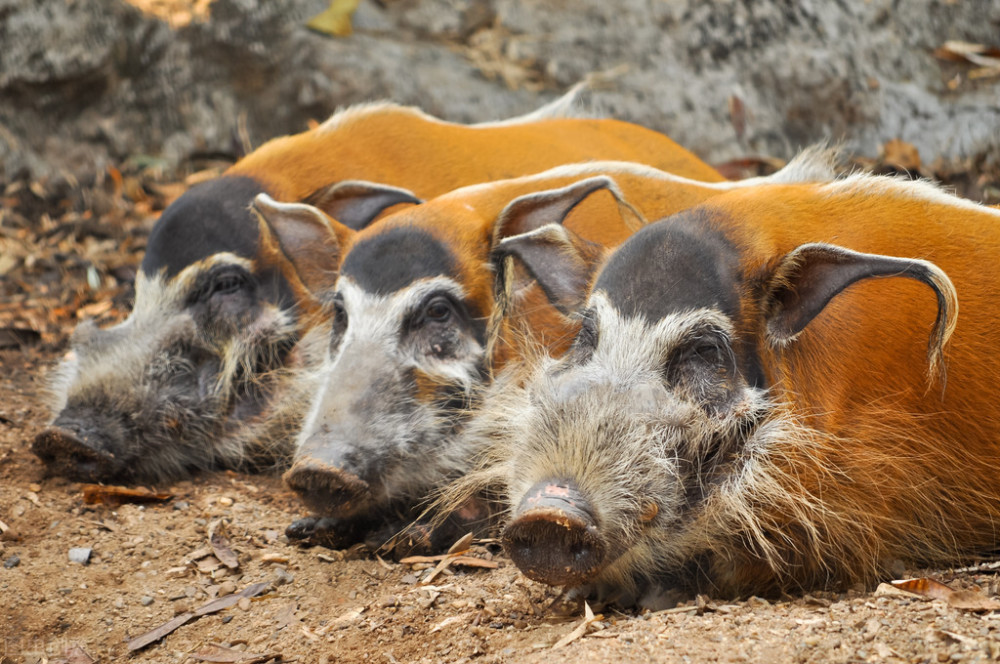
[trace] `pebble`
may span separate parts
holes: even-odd
[[[276,567],[275,570],[275,585],[279,586],[292,583],[294,580],[294,576],[281,567]]]
[[[9,569],[16,567],[21,563],[20,559],[18,555],[13,554],[5,560],[3,564],[4,568]]]
[[[185,501],[178,501],[173,504],[173,509],[176,511],[186,510],[189,506],[189,502]]]
[[[227,580],[220,584],[219,587],[218,596],[224,596],[232,594],[237,590],[236,585],[232,580]]]
[[[223,506],[232,506],[234,502],[232,498],[224,496],[218,499],[218,503]]]
[[[241,610],[246,611],[250,609],[252,603],[250,597],[243,597],[238,601],[237,605]]]
[[[152,604],[155,599],[151,596],[145,595],[140,598],[140,604],[143,606],[148,606]]]
[[[92,548],[82,547],[75,547],[70,549],[68,555],[71,562],[79,563],[85,565],[89,563],[92,552]]]

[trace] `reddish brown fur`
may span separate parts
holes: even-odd
[[[426,199],[469,184],[519,176],[562,164],[597,158],[643,163],[684,176],[710,182],[723,181],[722,175],[667,137],[640,126],[610,119],[555,118],[522,124],[468,126],[443,122],[410,108],[385,104],[350,110],[319,127],[299,134],[272,139],[252,152],[228,170],[227,174],[253,177],[268,187],[273,198],[280,200],[301,200],[320,188],[339,180],[359,179],[396,184]]]
[[[1000,514],[1000,402],[996,387],[1000,364],[996,303],[1000,297],[1000,218],[996,213],[926,190],[915,196],[900,182],[855,179],[853,184],[778,186],[731,193],[704,206],[740,246],[745,277],[750,283],[772,267],[771,261],[806,242],[826,242],[865,252],[926,259],[943,269],[958,289],[959,323],[945,351],[947,383],[928,380],[927,343],[937,312],[935,299],[924,285],[903,278],[861,282],[835,298],[793,343],[777,350],[761,340],[760,349],[775,401],[793,403],[805,422],[831,438],[804,458],[790,450],[785,471],[797,481],[790,489],[821,497],[827,509],[851,516],[824,533],[825,544],[844,560],[832,567],[840,578],[869,580],[879,561],[899,558],[944,564],[954,562],[956,554],[987,550],[997,545]],[[817,583],[831,570],[812,557],[792,514],[770,513],[774,531],[790,535],[805,567],[794,576]],[[732,584],[744,587],[760,581],[754,566],[740,565]],[[751,290],[743,297],[744,320],[759,319]],[[869,524],[859,532],[847,532],[853,521]]]

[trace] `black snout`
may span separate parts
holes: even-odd
[[[576,586],[589,581],[603,568],[607,547],[597,528],[590,505],[574,483],[566,481],[544,481],[535,485],[528,491],[515,512],[513,520],[505,528],[502,538],[505,550],[520,570],[531,579],[554,586]]]
[[[111,454],[102,450],[102,441],[94,439],[94,435],[84,434],[67,426],[52,426],[41,432],[33,441],[31,449],[46,465],[50,474],[64,476],[75,481],[88,482],[99,482],[113,479],[123,475],[123,464]]]
[[[353,473],[309,456],[300,456],[285,474],[284,479],[287,485],[296,492],[309,509],[319,515],[344,518],[356,515],[366,507],[371,497],[371,490],[369,484]]]

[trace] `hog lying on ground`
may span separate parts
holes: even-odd
[[[429,494],[468,469],[476,451],[462,437],[463,425],[478,406],[477,395],[490,380],[490,372],[520,354],[515,326],[488,348],[486,342],[487,321],[494,315],[494,272],[491,254],[504,237],[563,221],[582,236],[569,247],[552,237],[556,252],[572,249],[588,254],[619,243],[641,225],[641,217],[654,218],[692,206],[723,191],[749,186],[753,183],[701,183],[631,163],[594,163],[563,166],[537,175],[464,188],[391,215],[353,236],[346,245],[330,234],[328,222],[315,210],[317,239],[304,247],[325,243],[343,258],[335,288],[321,296],[330,300],[336,313],[328,358],[321,372],[322,384],[299,438],[294,463],[284,477],[315,515],[292,524],[287,532],[291,537],[339,548],[365,536],[373,544],[412,519]],[[577,325],[547,303],[543,293],[529,283],[516,296],[528,314],[523,322],[557,350],[571,337]],[[827,164],[803,159],[771,179],[775,181],[830,177]],[[483,509],[466,506],[456,511],[457,527],[483,515]],[[433,533],[430,548],[449,542],[452,532],[447,529]],[[586,284],[546,283],[546,288],[577,291]],[[418,540],[426,533],[419,528],[408,532]],[[307,208],[288,206],[288,214]]]
[[[567,228],[546,228],[501,242],[500,250],[517,257],[542,284],[585,283],[585,295],[561,299],[582,323],[569,351],[561,359],[541,356],[497,379],[473,431],[494,441],[481,470],[455,489],[451,499],[492,483],[505,488],[511,511],[502,542],[514,562],[530,578],[553,585],[579,586],[601,598],[656,606],[670,587],[733,596],[873,582],[896,560],[945,566],[1000,544],[1000,411],[997,306],[1000,288],[1000,212],[944,194],[929,184],[858,175],[826,184],[760,186],[731,192],[644,228],[607,257],[589,257],[552,245],[550,234],[573,235]]]
[[[648,163],[711,182],[723,179],[712,169],[663,135],[621,121],[563,118],[573,94],[530,115],[498,123],[464,126],[443,122],[415,110],[383,103],[342,110],[315,130],[271,141],[241,160],[218,179],[192,188],[165,210],[152,231],[136,284],[136,305],[125,322],[104,331],[86,322],[75,332],[69,351],[51,382],[53,422],[33,443],[33,450],[55,473],[86,481],[153,482],[182,477],[199,468],[254,468],[287,465],[296,432],[315,387],[315,372],[327,351],[330,310],[310,295],[304,283],[333,282],[336,258],[315,253],[310,264],[291,265],[276,238],[296,244],[295,232],[274,230],[248,210],[249,202],[261,192],[280,200],[308,200],[353,229],[363,228],[387,208],[416,202],[467,184],[533,172],[562,163],[594,158],[626,159]],[[408,188],[358,183],[359,178]]]

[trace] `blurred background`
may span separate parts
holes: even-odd
[[[453,0],[163,0],[0,0],[0,346],[42,342],[58,345],[78,317],[119,318],[127,308],[135,267],[158,211],[192,183],[211,176],[272,136],[302,131],[345,105],[382,98],[420,107],[434,115],[463,123],[499,119],[531,111],[591,74],[608,71],[610,80],[586,100],[593,112],[642,124],[665,133],[734,178],[772,170],[804,146],[823,140],[843,143],[854,167],[934,178],[973,200],[1000,203],[1000,3],[996,0]],[[313,19],[326,9],[337,15],[332,23]]]

